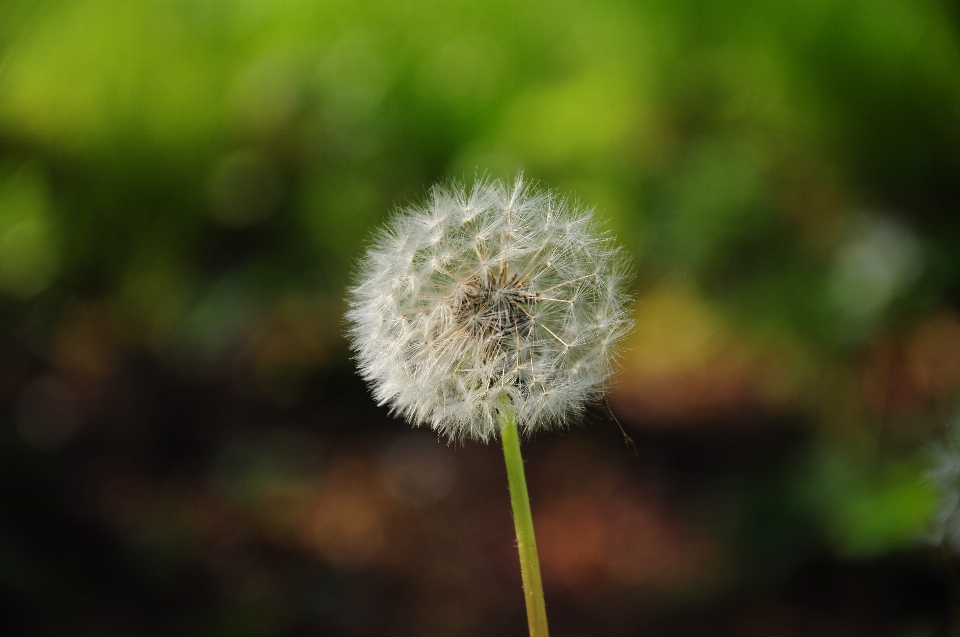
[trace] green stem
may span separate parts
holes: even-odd
[[[517,539],[530,636],[535,637],[548,637],[548,630],[545,605],[531,511],[520,449],[520,444],[514,409],[508,396],[502,395],[499,400],[499,420]]]

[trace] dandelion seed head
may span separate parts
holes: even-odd
[[[960,410],[948,425],[946,442],[932,445],[928,448],[929,465],[926,475],[937,494],[939,499],[930,521],[930,539],[933,543],[942,545],[956,553],[960,553]]]
[[[497,399],[502,393],[510,396],[520,428],[527,434],[566,425],[603,393],[614,369],[616,345],[631,327],[625,289],[629,263],[610,237],[597,230],[590,210],[528,185],[519,176],[512,185],[494,180],[479,181],[469,189],[456,185],[434,187],[424,203],[398,211],[378,232],[361,264],[349,297],[348,334],[362,375],[371,385],[375,398],[416,425],[428,425],[452,440],[474,438],[485,442],[497,436]]]

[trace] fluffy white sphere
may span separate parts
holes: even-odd
[[[531,189],[519,177],[511,187],[499,181],[480,181],[468,191],[458,186],[435,186],[424,204],[398,211],[377,234],[361,265],[349,299],[349,335],[363,377],[371,383],[376,399],[417,425],[427,424],[451,439],[473,438],[484,441],[497,437],[497,398],[503,392],[511,398],[520,429],[527,433],[564,425],[582,413],[587,403],[600,397],[612,372],[616,344],[632,326],[627,309],[627,261],[609,237],[598,232],[590,211],[545,191]]]
[[[927,477],[940,498],[933,512],[930,527],[930,538],[934,543],[942,545],[956,553],[960,553],[960,413],[949,424],[946,443],[937,444],[930,447],[930,465],[927,471]]]

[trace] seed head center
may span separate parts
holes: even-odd
[[[484,276],[474,276],[463,285],[457,307],[457,322],[467,327],[469,332],[477,338],[491,338],[498,341],[509,336],[525,338],[529,335],[535,324],[535,308],[539,301],[538,296],[531,291],[528,284],[515,275],[509,276],[503,270],[498,277],[489,272]]]

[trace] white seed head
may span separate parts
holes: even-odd
[[[433,187],[425,203],[399,211],[380,229],[362,262],[349,298],[348,333],[363,377],[371,383],[376,399],[417,425],[427,424],[452,440],[470,438],[486,441],[497,436],[497,399],[502,393],[510,396],[520,428],[526,433],[562,426],[582,414],[587,403],[602,396],[613,369],[617,343],[632,326],[627,310],[627,260],[609,237],[598,232],[590,211],[548,192],[531,188],[519,176],[512,187],[491,179],[478,182],[469,190],[457,185]]]
[[[960,413],[954,419],[947,431],[946,444],[934,444],[928,449],[929,465],[926,474],[939,499],[930,522],[930,539],[936,544],[942,545],[956,553],[960,553]]]

